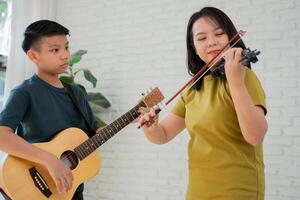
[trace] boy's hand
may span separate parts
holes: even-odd
[[[50,153],[47,152],[47,154],[45,158],[45,166],[54,181],[55,182],[58,193],[64,195],[71,189],[73,181],[73,176],[71,171],[69,167],[67,166],[60,160],[55,156]]]

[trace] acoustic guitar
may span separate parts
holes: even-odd
[[[99,171],[101,167],[101,163],[100,154],[95,150],[102,145],[122,129],[139,116],[138,108],[143,107],[151,107],[162,101],[164,97],[158,88],[154,88],[151,92],[142,99],[137,105],[110,124],[101,129],[99,128],[94,136],[90,138],[88,138],[87,134],[80,129],[76,128],[69,128],[64,130],[54,137],[51,141],[43,143],[34,143],[34,145],[55,155],[71,169],[74,178],[72,188],[63,196],[59,194],[52,178],[45,167],[31,161],[5,154],[0,164],[0,188],[13,200],[60,200],[64,199],[69,200],[73,197],[75,191],[79,185],[95,176]]]

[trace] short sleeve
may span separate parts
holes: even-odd
[[[18,126],[19,126],[25,115],[28,105],[29,101],[29,97],[25,92],[20,89],[13,89],[10,94],[0,114],[0,125],[3,126],[7,126],[11,128],[15,131]]]
[[[180,117],[185,118],[185,111],[186,113],[185,104],[184,97],[182,96],[180,96],[172,110],[172,113]]]
[[[264,110],[265,116],[267,112],[265,100],[265,93],[259,80],[253,71],[247,68],[245,78],[245,83],[250,96],[251,96],[252,100],[256,106],[259,106]]]

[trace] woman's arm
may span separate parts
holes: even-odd
[[[263,108],[255,105],[252,100],[246,87],[244,79],[245,79],[245,67],[240,64],[242,48],[232,48],[226,52],[225,57],[225,67],[226,75],[229,85],[231,95],[237,115],[239,123],[243,136],[247,142],[255,146],[261,144],[266,133],[268,125],[265,117]]]
[[[147,138],[152,142],[158,144],[164,144],[170,141],[171,140],[181,132],[185,127],[185,123],[184,118],[179,117],[171,112],[162,122],[158,123],[158,115],[156,115],[154,110],[155,109],[151,108],[150,112],[146,112],[146,110],[141,111],[142,115],[139,120],[139,124],[144,124],[142,127]]]
[[[266,133],[267,129],[267,122],[264,115],[264,111],[263,108],[254,105],[245,85],[242,85],[238,86],[230,86],[230,89],[235,108],[242,133],[246,141],[254,146],[261,144]]]

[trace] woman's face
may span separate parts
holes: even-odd
[[[228,35],[224,32],[225,31],[218,26],[215,22],[208,17],[201,17],[194,23],[192,28],[194,45],[196,53],[205,63],[207,63],[217,55],[221,50],[229,41]]]

